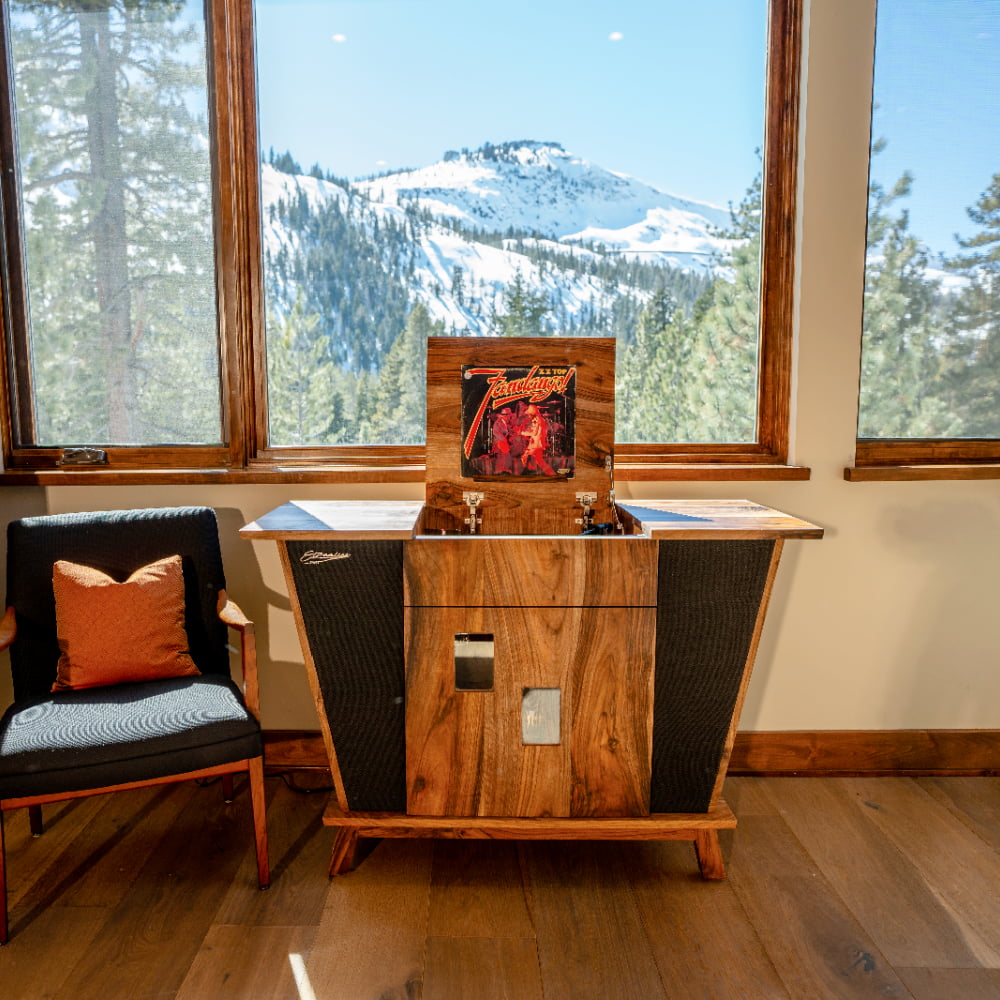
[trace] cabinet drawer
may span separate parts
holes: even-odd
[[[570,537],[497,536],[491,537],[427,537],[404,542],[404,601],[407,606],[460,607],[651,607],[656,605],[657,542],[648,538],[574,536]]]

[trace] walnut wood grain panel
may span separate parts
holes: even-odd
[[[461,496],[468,490],[487,494],[480,509],[483,534],[572,534],[580,529],[573,522],[580,513],[573,496],[579,491],[599,494],[595,510],[597,522],[612,520],[608,497],[612,477],[606,464],[614,450],[614,407],[615,347],[613,338],[470,338],[432,337],[428,339],[427,379],[426,522],[429,529],[459,529],[468,513]],[[475,479],[461,476],[461,404],[462,366],[468,364],[515,366],[541,364],[570,364],[576,366],[575,471],[573,479]]]
[[[508,816],[639,815],[648,812],[650,753],[649,713],[653,656],[653,609],[640,609],[633,622],[620,632],[617,609],[551,608],[418,608],[407,608],[407,710],[406,714],[407,810],[410,815],[447,816]],[[493,691],[456,691],[454,684],[454,635],[463,632],[491,632],[496,643]],[[521,700],[524,687],[558,687],[562,693],[560,744],[530,747],[521,743]]]
[[[573,674],[571,752],[573,779],[571,810],[572,816],[635,816],[648,814],[650,797],[655,626],[656,608],[633,608],[624,613],[614,608],[583,613],[577,642],[578,658]]]
[[[566,538],[449,538],[439,537],[404,544],[404,601],[411,606],[620,606],[654,606],[656,602],[656,542],[647,539],[606,537]]]
[[[568,699],[572,660],[569,644],[575,632],[581,610],[470,608],[408,608],[406,614],[407,709],[406,714],[407,813],[418,815],[453,816],[534,815],[569,816],[571,776],[568,746],[522,746],[520,704],[522,687],[559,687]],[[494,691],[455,691],[454,635],[464,632],[493,633],[495,644]]]

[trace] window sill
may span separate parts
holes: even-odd
[[[847,467],[844,471],[844,479],[849,482],[902,482],[906,481],[987,480],[1000,479],[1000,464],[942,464],[940,465],[906,465]]]
[[[207,485],[228,484],[242,485],[352,483],[422,483],[425,479],[424,465],[370,466],[325,464],[312,466],[259,466],[247,469],[97,469],[93,468],[32,470],[13,469],[0,472],[0,486],[86,486],[203,484]],[[627,463],[615,464],[616,481],[671,481],[716,482],[809,480],[811,469],[798,466],[751,464],[711,464]]]

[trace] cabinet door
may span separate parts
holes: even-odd
[[[406,610],[406,718],[407,810],[411,815],[532,817],[641,816],[649,813],[655,608],[449,607],[411,607]],[[461,649],[467,635],[482,653],[471,671]]]

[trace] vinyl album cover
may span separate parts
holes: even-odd
[[[527,366],[491,366],[463,365],[462,373],[462,475],[471,478],[523,477],[534,478],[572,478],[575,465],[575,434],[574,430],[576,375],[575,365],[545,365]]]

